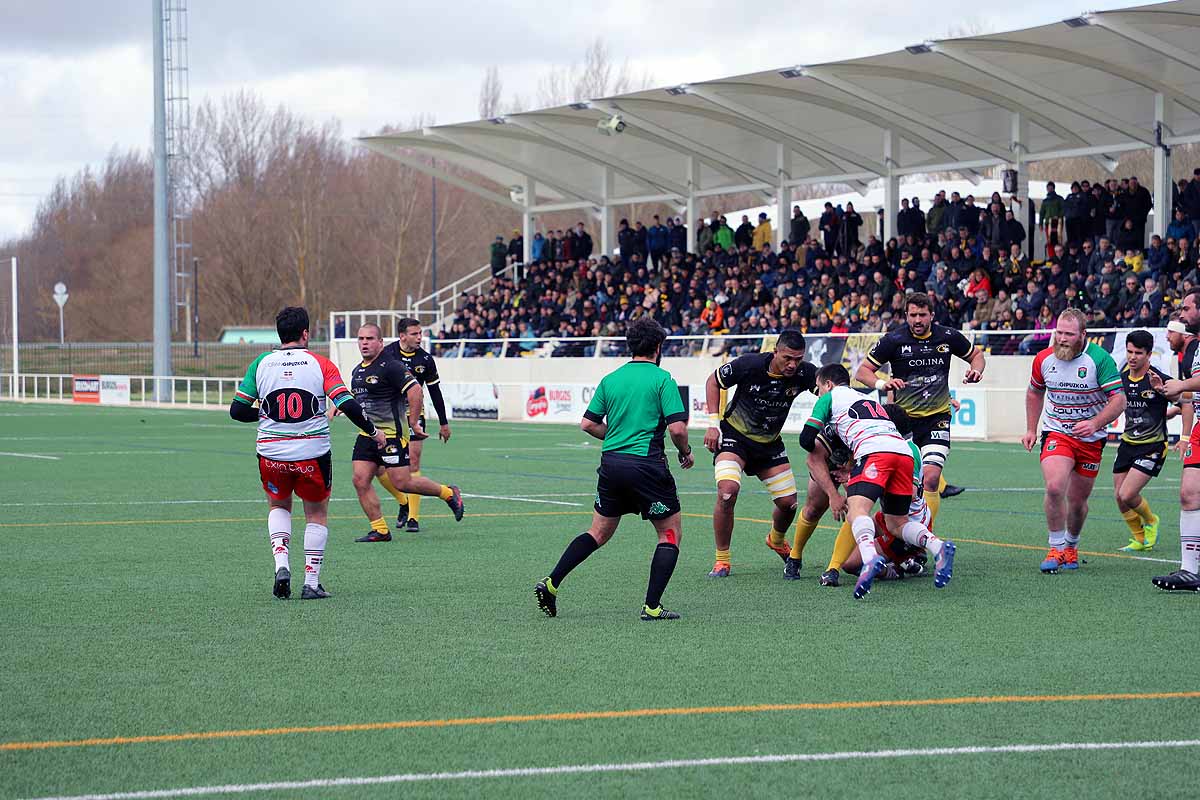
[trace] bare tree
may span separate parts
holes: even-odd
[[[500,77],[498,68],[495,64],[487,68],[480,89],[478,104],[478,111],[480,119],[489,119],[496,116],[500,109],[503,87],[503,83]]]
[[[648,88],[652,85],[652,77],[648,72],[636,77],[627,60],[616,66],[610,49],[602,38],[596,38],[586,47],[582,64],[574,63],[568,66],[551,68],[538,82],[538,102],[543,107],[556,106]]]
[[[968,38],[986,35],[995,32],[995,26],[993,22],[975,16],[971,16],[950,25],[946,28],[946,38],[952,39],[957,38]]]

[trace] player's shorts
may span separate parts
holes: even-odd
[[[1074,472],[1085,477],[1095,478],[1098,474],[1105,440],[1102,439],[1094,442],[1086,442],[1065,434],[1054,431],[1044,431],[1042,435],[1042,445],[1040,455],[1040,461],[1050,457],[1061,456],[1070,458],[1075,462]]]
[[[1121,440],[1113,468],[1113,474],[1127,473],[1133,468],[1153,478],[1160,474],[1166,462],[1168,447],[1166,441],[1140,444],[1132,444]]]
[[[951,413],[947,412],[921,417],[910,417],[912,440],[920,450],[923,464],[943,468],[951,445],[950,432]]]
[[[331,452],[316,458],[298,461],[281,461],[258,456],[260,476],[264,490],[272,500],[288,500],[294,493],[306,502],[322,502],[330,496],[332,477]]]
[[[668,518],[681,510],[676,484],[667,464],[665,456],[650,457],[621,453],[603,453],[598,471],[598,480],[594,509],[603,517],[618,517],[638,512],[644,520],[657,520]]]
[[[865,496],[874,501],[882,500],[881,507],[884,513],[894,515],[906,514],[913,496],[913,481],[914,465],[912,455],[888,452],[870,453],[855,462],[847,486],[847,495]]]
[[[1184,468],[1192,467],[1200,468],[1200,424],[1193,427],[1184,455]]]
[[[720,424],[720,442],[713,462],[722,453],[731,453],[739,457],[744,463],[743,473],[756,476],[770,468],[790,463],[782,437],[776,437],[773,441],[766,443],[757,442],[746,437],[723,420]]]
[[[906,559],[922,554],[924,549],[910,545],[902,539],[894,536],[887,529],[883,512],[876,512],[874,518],[876,535],[875,544],[878,551],[894,564],[899,564]]]
[[[365,461],[387,468],[406,467],[410,465],[410,458],[407,444],[403,444],[400,439],[393,437],[387,438],[387,445],[381,449],[372,438],[362,435],[356,437],[351,461]]]

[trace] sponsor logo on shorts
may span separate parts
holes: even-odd
[[[1157,465],[1157,459],[1147,459],[1142,459],[1134,460],[1134,465],[1146,469],[1154,469]]]
[[[1085,471],[1098,471],[1099,467],[1099,463],[1092,462],[1094,463],[1084,463],[1080,464],[1080,468]]]
[[[270,471],[297,474],[312,474],[315,469],[315,464],[308,462],[284,462],[264,459],[263,463],[265,468]]]
[[[1047,452],[1051,452],[1056,450],[1058,444],[1056,440],[1050,440],[1047,444],[1045,448]]]
[[[651,504],[648,510],[648,514],[657,515],[668,513],[668,507],[661,502],[657,501]]]
[[[935,430],[930,432],[930,440],[936,440],[949,441],[950,435],[948,431]]]
[[[863,473],[865,477],[871,480],[878,478],[878,471],[876,467],[873,463],[869,463],[866,467]]]
[[[273,494],[279,494],[279,489],[275,484],[271,482],[267,482],[266,486],[268,491]]]

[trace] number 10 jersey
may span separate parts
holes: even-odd
[[[336,366],[326,358],[301,348],[263,352],[249,367],[236,392],[235,400],[251,405],[256,401],[260,403],[256,453],[267,458],[282,461],[300,461],[316,458],[330,451],[330,427],[325,414],[327,398],[339,407],[351,397]]]

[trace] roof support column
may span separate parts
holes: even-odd
[[[897,221],[899,210],[899,192],[900,178],[895,171],[899,165],[897,158],[899,154],[900,137],[892,129],[885,129],[883,141],[883,158],[887,171],[884,181],[884,213],[883,228],[881,239],[884,244],[891,238],[897,235]]]
[[[688,232],[686,249],[690,252],[696,252],[696,245],[699,228],[697,214],[698,210],[696,193],[700,187],[700,162],[695,156],[688,155],[687,160],[687,185],[688,191],[686,199],[686,215],[685,222]]]
[[[614,193],[614,171],[610,168],[605,168],[603,176],[603,185],[602,194],[604,203],[600,210],[600,245],[601,255],[612,255],[615,244],[615,223],[613,209],[609,202]]]
[[[773,229],[773,240],[772,245],[775,252],[779,252],[782,240],[786,237],[784,233],[784,226],[790,218],[788,211],[791,199],[791,189],[787,182],[790,178],[790,171],[788,161],[788,150],[781,142],[777,147],[777,182],[775,195],[776,217]]]
[[[524,183],[524,208],[522,216],[523,253],[522,258],[523,264],[528,265],[532,260],[533,224],[534,216],[531,210],[536,201],[536,180],[526,175]]]
[[[1166,240],[1166,230],[1172,218],[1173,181],[1172,174],[1172,160],[1170,147],[1162,143],[1164,139],[1174,134],[1173,123],[1174,101],[1161,93],[1155,93],[1155,122],[1157,145],[1153,152],[1153,165],[1154,171],[1152,189],[1154,204],[1152,232]]]
[[[1010,148],[1012,152],[1011,166],[1017,173],[1017,184],[1014,196],[1019,202],[1010,204],[1016,220],[1026,226],[1028,236],[1027,253],[1032,259],[1037,251],[1036,230],[1032,225],[1028,225],[1025,221],[1033,202],[1029,195],[1029,179],[1025,166],[1025,155],[1028,151],[1029,129],[1028,119],[1019,112],[1012,112],[1011,120]]]

